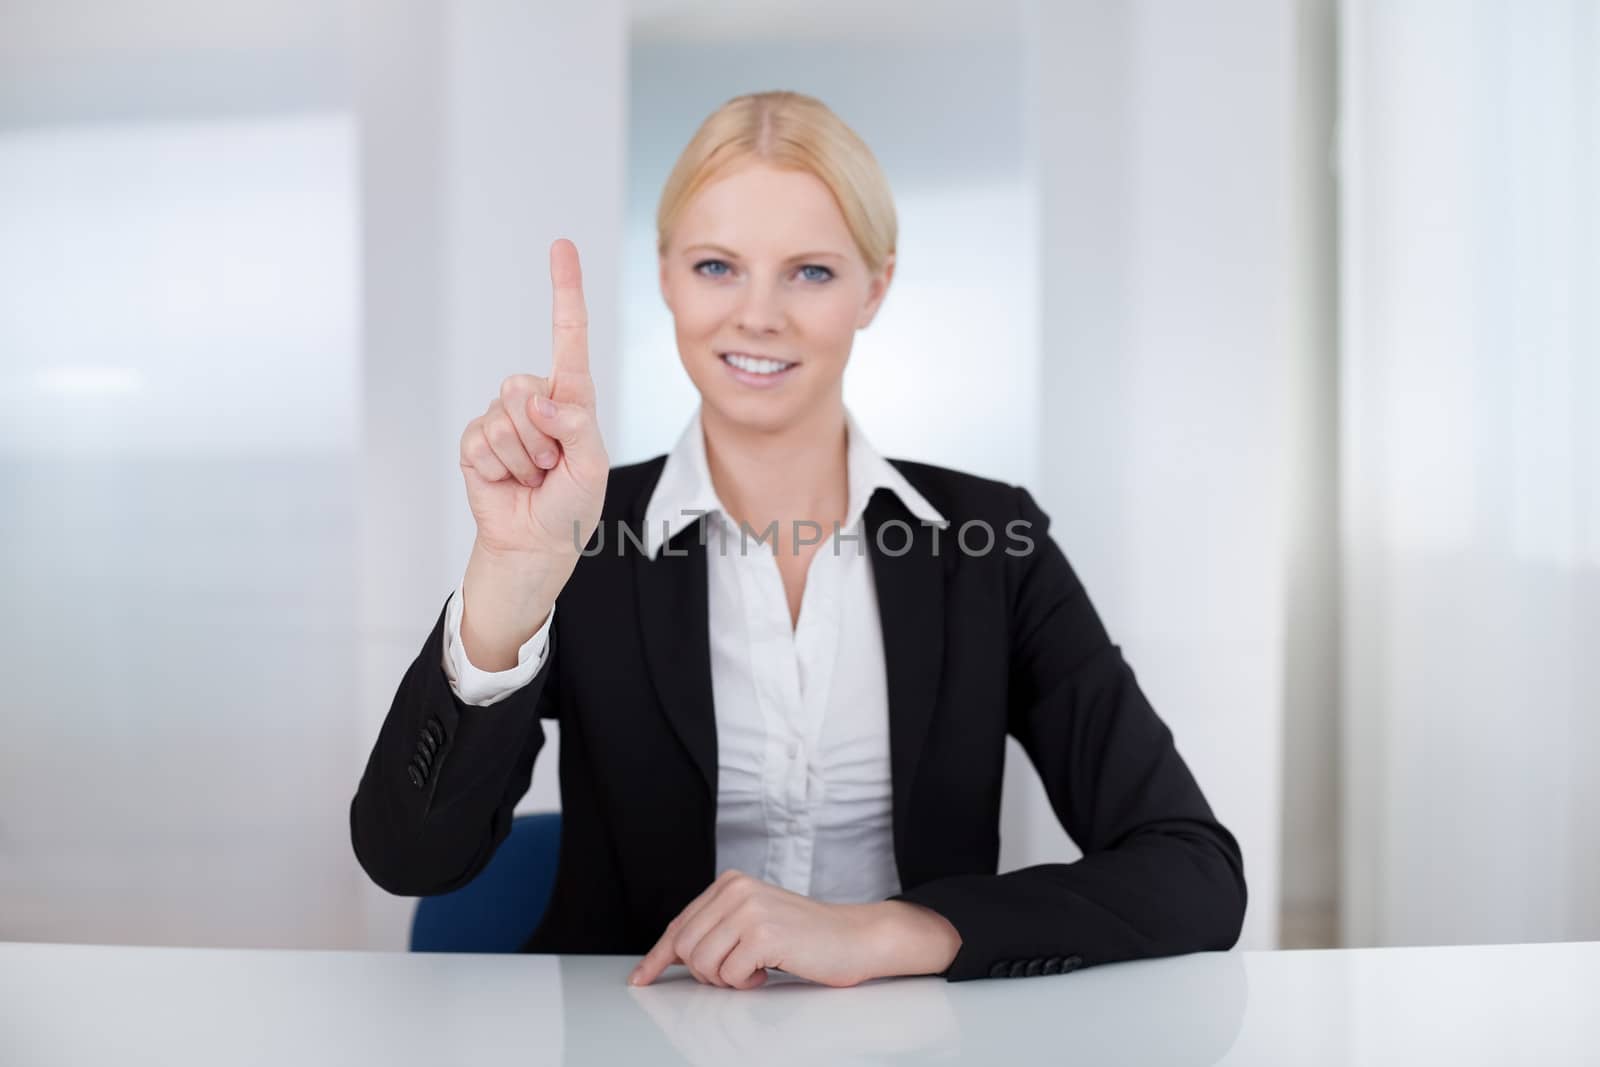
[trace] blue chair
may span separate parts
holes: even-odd
[[[510,832],[486,866],[470,883],[452,892],[420,899],[414,914],[410,937],[411,952],[517,953],[540,922],[550,897],[556,872],[561,828],[560,812],[516,816]]]

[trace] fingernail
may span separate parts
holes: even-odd
[[[540,413],[546,417],[550,417],[555,415],[557,410],[555,404],[547,397],[539,393],[535,398],[535,403]]]
[[[535,458],[536,465],[546,468],[553,468],[556,463],[557,458],[555,452],[547,449],[539,453]]]

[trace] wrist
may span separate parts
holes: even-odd
[[[470,554],[463,583],[470,592],[477,592],[480,602],[497,601],[505,605],[525,605],[537,602],[548,604],[553,603],[573,571],[577,559],[554,558],[548,553],[503,552],[475,540]]]
[[[547,584],[554,576],[569,573],[576,564],[577,553],[570,558],[546,551],[511,550],[497,547],[476,537],[472,544],[468,566],[469,573],[475,569],[494,576],[500,583],[512,586],[523,587]]]
[[[521,647],[543,626],[567,577],[547,561],[534,558],[507,558],[475,543],[462,585],[461,638],[468,661],[481,670],[496,672],[516,667]]]
[[[960,949],[962,938],[952,923],[933,909],[906,901],[888,900],[869,905],[873,910],[873,941],[878,947],[878,959],[882,962],[880,977],[939,974],[948,968]]]

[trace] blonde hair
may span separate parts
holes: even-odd
[[[819,99],[792,91],[771,91],[735,96],[706,118],[683,151],[665,183],[657,211],[658,253],[665,254],[673,223],[694,194],[735,165],[749,160],[813,174],[828,187],[841,209],[849,231],[870,271],[876,274],[897,247],[897,219],[890,189],[875,157],[862,139]]]

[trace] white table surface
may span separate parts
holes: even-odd
[[[1600,1064],[1600,941],[1591,943],[1205,954],[1100,966],[1063,975],[950,983],[927,977],[876,980],[850,989],[828,989],[775,972],[761,990],[735,991],[700,985],[676,965],[650,988],[626,986],[634,956],[509,956],[158,948],[0,943],[0,1064],[15,1067],[54,1064],[384,1064],[630,1064],[836,1065],[928,1062],[1122,1064]]]

